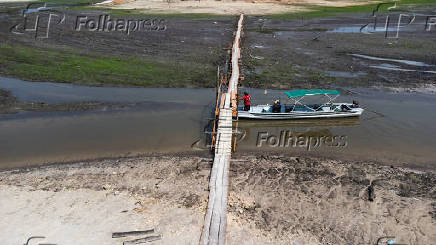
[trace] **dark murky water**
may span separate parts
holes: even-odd
[[[203,136],[203,129],[210,117],[211,109],[215,102],[215,89],[207,89],[116,88],[112,87],[96,87],[76,86],[67,84],[26,82],[15,79],[0,78],[0,87],[8,89],[21,100],[32,101],[45,101],[51,103],[75,101],[134,102],[142,102],[132,107],[116,110],[63,113],[56,112],[48,113],[38,113],[26,112],[9,115],[0,115],[0,168],[4,168],[55,162],[80,160],[94,158],[123,156],[154,152],[177,152],[192,151],[191,144]]]
[[[406,93],[388,93],[367,89],[351,89],[358,94],[339,96],[338,101],[351,101],[356,98],[363,107],[367,108],[360,120],[346,119],[302,121],[284,122],[275,123],[250,121],[241,124],[241,129],[245,129],[246,135],[239,145],[239,150],[253,150],[260,148],[256,146],[262,143],[260,149],[265,150],[293,152],[301,152],[354,159],[384,161],[392,164],[409,165],[432,168],[436,167],[436,131],[436,96],[428,94]],[[270,92],[268,96],[264,96],[262,90],[253,96],[256,98],[263,97],[262,102],[270,102],[266,97],[275,97],[280,98],[276,91]],[[286,137],[285,132],[292,137],[288,146],[281,141],[277,146],[274,141],[273,137]],[[265,141],[265,138],[273,135],[271,142]],[[296,144],[299,136],[303,136],[301,142]],[[311,141],[311,148],[303,141]],[[333,143],[329,144],[332,137],[336,137]]]
[[[0,78],[0,87],[10,90],[22,100],[54,103],[72,101],[142,102],[130,108],[102,111],[66,113],[31,113],[27,112],[10,115],[0,115],[0,168],[6,168],[64,161],[71,161],[103,157],[114,157],[156,152],[181,152],[194,151],[191,144],[200,139],[205,143],[203,131],[211,112],[215,98],[214,89],[131,88],[91,87],[52,83],[30,83],[14,79]],[[349,101],[356,99],[367,109],[360,119],[264,122],[260,121],[240,121],[240,129],[243,133],[239,142],[239,151],[251,151],[255,150],[304,153],[367,160],[376,160],[390,163],[433,168],[436,167],[436,107],[436,96],[427,94],[403,93],[392,94],[368,89],[350,89],[357,94],[340,96],[338,101]],[[252,95],[254,104],[271,102],[273,98],[280,98],[285,101],[281,91],[267,90],[268,94],[264,96],[264,90],[247,89]],[[273,136],[279,138],[285,133],[295,139],[308,139],[311,146],[304,145],[303,140],[297,144],[291,143],[287,146],[281,143],[277,145],[262,140],[262,146],[258,148],[259,138]]]

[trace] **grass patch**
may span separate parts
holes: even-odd
[[[48,6],[63,6],[61,5],[70,6],[69,9],[74,10],[86,10],[103,11],[108,13],[113,16],[154,16],[164,18],[174,18],[197,19],[204,19],[218,17],[225,17],[225,15],[220,15],[205,13],[144,13],[137,9],[126,9],[110,8],[103,6],[92,6],[93,4],[104,1],[102,0],[92,0],[94,1],[86,0],[29,0],[29,2],[40,3],[47,3]]]
[[[167,19],[171,18],[188,19],[207,19],[221,17],[227,17],[229,16],[213,14],[205,13],[149,13],[143,12],[137,9],[119,9],[103,7],[95,6],[76,6],[69,9],[76,10],[85,10],[102,11],[106,12],[112,16],[135,16],[139,17],[143,16],[152,17],[167,18]]]
[[[0,47],[0,73],[4,75],[34,81],[43,81],[71,83],[88,85],[119,86],[166,87],[210,87],[215,85],[215,69],[213,65],[203,64],[177,63],[173,62],[161,63],[136,57],[111,57],[100,55],[83,55],[76,53],[68,53],[52,50],[43,50],[22,46],[13,46],[2,44]]]
[[[64,5],[82,4],[91,4],[100,2],[102,1],[98,1],[82,0],[34,0],[37,2],[44,2],[49,4]]]
[[[111,15],[112,16],[143,16],[144,14],[139,11],[135,9],[113,9],[104,7],[84,6],[75,6],[77,7],[72,7],[68,9],[75,10],[85,10],[100,11],[105,12]]]

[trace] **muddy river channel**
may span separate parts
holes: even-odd
[[[30,82],[9,78],[0,78],[0,88],[7,89],[21,101],[42,101],[53,104],[58,103],[92,101],[115,103],[123,103],[123,107],[104,107],[89,111],[77,112],[23,112],[0,115],[0,169],[108,157],[117,157],[156,153],[164,153],[207,152],[207,138],[205,133],[215,101],[215,89],[90,87],[56,83],[44,83]],[[436,98],[433,94],[415,93],[394,93],[371,89],[355,89],[343,88],[347,93],[339,97],[338,101],[347,101],[357,100],[366,110],[360,119],[265,122],[261,121],[241,121],[239,125],[238,152],[277,152],[293,153],[297,156],[308,154],[345,159],[378,161],[389,164],[423,168],[436,168],[436,154],[434,150],[436,145]],[[279,90],[267,90],[267,96],[264,90],[256,89],[244,89],[252,94],[254,104],[271,102],[274,97],[286,100]],[[283,135],[288,136],[286,142],[282,142]]]

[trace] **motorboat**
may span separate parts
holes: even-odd
[[[245,112],[244,107],[238,107],[238,117],[244,119],[282,120],[293,119],[327,118],[358,117],[363,113],[364,109],[359,107],[358,103],[354,100],[353,103],[334,103],[333,101],[342,94],[337,90],[311,89],[313,90],[295,90],[283,92],[289,98],[290,102],[289,104],[282,104],[278,103],[271,105],[268,104],[264,105],[254,105],[249,108],[251,109]],[[326,103],[316,104],[306,104],[301,101],[308,96],[324,96],[329,99]]]

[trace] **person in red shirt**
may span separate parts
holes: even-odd
[[[244,96],[241,98],[244,102],[244,111],[248,111],[250,110],[251,100],[251,96],[246,92],[244,92]]]

